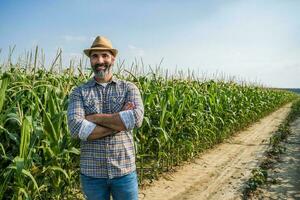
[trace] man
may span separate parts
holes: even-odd
[[[73,137],[81,139],[80,174],[81,183],[83,192],[88,200],[102,200],[110,199],[111,194],[114,200],[131,200],[138,199],[138,186],[135,162],[135,155],[132,129],[140,127],[142,124],[144,113],[144,109],[140,93],[135,84],[124,80],[119,80],[113,76],[112,69],[118,51],[112,47],[111,42],[106,38],[102,36],[97,36],[90,48],[83,51],[90,59],[91,66],[94,72],[94,78],[74,89],[70,95],[69,99],[68,114],[68,123],[72,138]]]

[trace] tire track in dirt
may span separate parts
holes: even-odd
[[[243,183],[249,178],[251,171],[257,164],[267,147],[270,137],[287,115],[290,109],[291,104],[287,104],[263,119],[249,127],[245,130],[238,133],[234,136],[223,143],[209,150],[204,153],[192,163],[186,165],[176,172],[168,175],[168,179],[162,179],[156,181],[149,187],[140,190],[140,200],[153,200],[170,199],[179,200],[187,199],[191,200],[196,199],[240,199]]]

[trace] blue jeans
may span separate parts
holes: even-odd
[[[136,171],[121,177],[117,177],[112,179],[104,178],[95,178],[91,177],[81,174],[80,176],[82,189],[87,199],[88,200],[110,200],[110,195],[112,195],[113,199],[114,200],[137,200],[138,198],[138,181]]]

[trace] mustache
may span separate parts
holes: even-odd
[[[102,64],[98,63],[93,66],[95,68],[99,67],[103,67],[104,66],[106,68],[110,67],[110,64],[106,63],[100,63]]]

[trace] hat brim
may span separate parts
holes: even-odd
[[[90,57],[90,52],[94,50],[101,50],[105,51],[103,50],[110,51],[113,55],[115,58],[118,52],[118,51],[117,49],[105,48],[99,47],[95,47],[93,48],[85,49],[84,52],[86,56]]]

